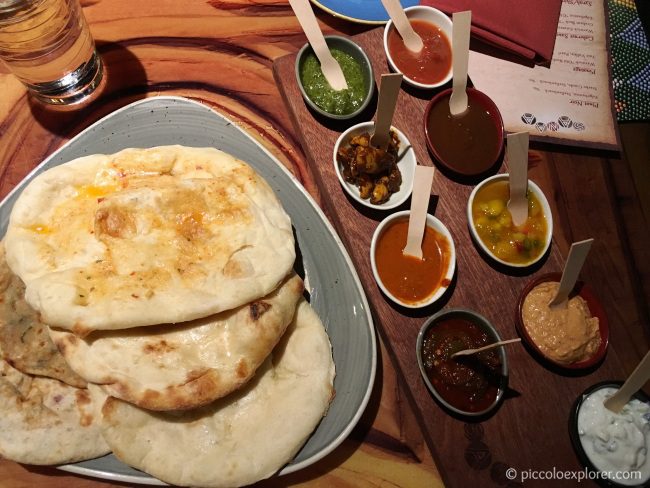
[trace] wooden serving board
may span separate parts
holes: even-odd
[[[437,404],[426,388],[419,371],[415,355],[416,336],[425,319],[442,308],[461,307],[479,312],[492,322],[504,339],[517,337],[514,322],[516,304],[520,291],[535,275],[562,270],[564,260],[556,241],[542,266],[519,275],[507,274],[493,266],[480,255],[469,234],[466,216],[466,203],[473,186],[454,181],[437,170],[432,191],[439,196],[430,209],[449,229],[454,239],[457,253],[457,276],[442,302],[430,308],[417,311],[398,307],[382,294],[372,275],[369,254],[371,236],[379,222],[389,212],[376,212],[360,206],[347,197],[336,176],[332,158],[333,145],[341,132],[354,123],[374,117],[374,106],[358,120],[340,125],[318,118],[305,105],[296,82],[294,69],[295,53],[275,60],[274,75],[283,96],[327,211],[352,257],[374,312],[375,323],[404,382],[426,440],[447,486],[519,486],[519,475],[514,481],[505,476],[509,467],[518,470],[551,470],[576,472],[582,469],[571,446],[567,425],[572,404],[584,389],[600,380],[622,378],[626,375],[624,364],[634,362],[638,354],[629,336],[625,336],[615,345],[611,341],[608,356],[598,369],[584,374],[571,376],[545,368],[522,346],[508,346],[509,388],[505,400],[491,417],[477,421],[454,417]],[[393,124],[404,132],[413,145],[418,162],[424,165],[434,165],[424,140],[423,113],[431,94],[415,92],[402,85]],[[379,28],[352,37],[371,58],[377,82],[381,73],[389,72],[382,42],[383,29]],[[542,185],[555,211],[553,189]],[[556,481],[552,486],[574,486],[576,481]],[[592,283],[597,290],[606,291],[601,283]],[[632,333],[643,343],[643,335],[637,331]],[[624,362],[614,350],[615,346],[626,358]],[[526,486],[538,485],[527,481]]]

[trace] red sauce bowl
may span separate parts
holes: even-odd
[[[474,128],[471,132],[472,136],[477,141],[471,141],[471,149],[467,150],[467,142],[462,137],[467,131],[452,127],[453,119],[440,117],[441,104],[448,104],[452,89],[442,91],[433,97],[428,104],[425,110],[423,122],[426,143],[429,150],[440,165],[455,174],[467,177],[476,177],[482,175],[486,175],[492,171],[496,172],[501,161],[504,145],[504,129],[502,116],[497,106],[486,94],[468,86],[467,93],[471,111],[485,113],[481,118],[482,124]],[[442,148],[440,140],[455,146],[453,150],[454,156],[450,156],[451,148]],[[464,123],[459,120],[468,120],[464,114],[455,124]],[[445,114],[450,113],[447,107]]]
[[[408,66],[409,62],[414,62],[413,55],[406,52],[399,53],[391,51],[389,38],[397,32],[392,20],[388,21],[384,29],[383,38],[383,43],[387,61],[392,71],[403,74],[403,80],[408,84],[418,89],[429,90],[443,86],[451,80],[452,76],[451,61],[446,68],[446,72],[440,73],[436,81],[427,82],[421,79],[418,81],[412,77],[422,68],[431,67],[441,62],[441,58],[445,60],[452,58],[451,47],[452,33],[453,27],[452,20],[443,12],[433,7],[422,5],[417,5],[403,9],[408,21],[423,22],[434,26],[445,38],[442,43],[436,43],[434,39],[429,39],[420,55],[414,56],[419,59],[415,64],[424,63],[417,67],[413,66],[405,71],[399,68]],[[442,50],[434,53],[425,54],[428,49],[436,50],[435,45]],[[437,67],[444,71],[442,66]],[[447,46],[448,51],[442,47]]]
[[[459,405],[454,405],[447,401],[430,380],[425,366],[424,351],[424,341],[429,329],[435,328],[439,324],[450,319],[458,319],[470,322],[486,333],[492,342],[499,342],[501,338],[494,326],[483,316],[469,309],[457,308],[453,308],[440,311],[425,321],[421,328],[416,341],[416,355],[422,378],[432,395],[448,412],[464,417],[487,417],[495,410],[502,400],[508,385],[508,365],[505,347],[500,347],[495,350],[499,357],[501,365],[499,371],[500,379],[496,396],[487,407],[479,411],[464,410]]]
[[[601,303],[596,296],[590,286],[580,280],[572,291],[584,299],[592,316],[598,318],[599,322],[599,330],[601,341],[600,347],[591,358],[583,361],[567,364],[558,362],[545,355],[529,335],[524,325],[522,311],[523,313],[523,304],[526,297],[537,285],[546,282],[560,282],[562,274],[558,272],[541,275],[529,282],[522,291],[519,297],[516,310],[515,325],[518,333],[522,339],[538,358],[547,363],[559,368],[566,370],[583,370],[592,368],[599,364],[605,357],[609,341],[609,327],[607,317],[604,309]]]

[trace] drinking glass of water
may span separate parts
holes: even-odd
[[[35,98],[44,103],[62,106],[73,106],[89,99],[99,86],[103,76],[103,67],[78,0],[0,0],[0,59],[5,62],[10,70],[28,89]]]

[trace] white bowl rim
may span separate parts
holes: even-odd
[[[425,332],[429,329],[434,322],[448,315],[458,314],[463,315],[463,314],[470,315],[478,319],[482,324],[487,326],[496,337],[497,341],[501,341],[501,336],[496,328],[485,316],[473,310],[460,307],[454,307],[440,310],[426,320],[421,327],[418,333],[415,350],[419,368],[422,377],[429,390],[436,398],[441,403],[450,410],[461,415],[469,417],[477,417],[488,414],[498,406],[505,393],[509,376],[509,372],[506,349],[502,346],[499,350],[499,354],[502,360],[501,370],[502,374],[505,378],[505,387],[499,386],[495,400],[491,405],[482,411],[474,412],[465,411],[453,406],[442,397],[437,390],[431,383],[426,373],[420,352],[422,349]]]
[[[420,89],[433,89],[443,86],[451,80],[453,75],[451,67],[446,77],[438,83],[432,84],[426,84],[418,82],[408,77],[400,70],[397,67],[393,60],[388,48],[388,34],[393,25],[392,19],[389,19],[384,28],[383,41],[384,51],[388,62],[392,70],[403,75],[404,81]],[[444,17],[447,21],[449,29],[453,29],[453,23],[449,16],[440,10],[430,6],[424,5],[417,5],[409,7],[403,9],[408,18],[408,12],[419,11],[428,11],[437,15]],[[434,22],[436,26],[441,27],[438,22]],[[448,39],[451,46],[451,34]]]
[[[381,221],[375,230],[371,239],[370,254],[371,267],[374,279],[384,294],[397,304],[406,308],[417,309],[428,306],[436,302],[449,288],[449,286],[441,286],[437,288],[435,292],[424,300],[414,303],[404,302],[393,295],[383,284],[379,276],[376,264],[375,255],[377,242],[385,227],[392,222],[404,218],[408,218],[411,210],[404,210],[392,214]],[[448,240],[450,251],[450,258],[448,267],[443,280],[448,280],[451,284],[456,268],[456,251],[453,238],[445,225],[437,218],[427,212],[426,220],[426,224],[444,236]]]
[[[388,210],[396,208],[405,202],[411,196],[414,180],[411,176],[410,181],[401,198],[390,198],[388,201],[381,204],[373,204],[367,199],[361,199],[358,188],[347,182],[344,179],[336,157],[339,148],[348,135],[365,127],[372,128],[376,122],[372,121],[366,121],[354,125],[345,130],[337,139],[333,148],[333,160],[334,168],[340,183],[345,192],[356,201],[369,208],[380,210]],[[391,130],[395,131],[400,140],[400,144],[407,148],[398,166],[403,162],[411,166],[414,172],[417,161],[414,150],[409,140],[403,132],[396,127],[391,125]],[[403,176],[404,174],[403,169],[401,169]],[[403,178],[402,184],[405,183]]]
[[[527,268],[539,262],[546,254],[551,244],[553,233],[553,220],[551,208],[545,195],[539,186],[533,181],[528,178],[528,185],[537,196],[543,209],[547,221],[546,242],[544,249],[537,258],[532,261],[525,263],[511,263],[501,259],[494,255],[483,242],[475,229],[472,211],[472,203],[478,190],[487,183],[498,180],[507,180],[509,177],[509,173],[499,173],[483,180],[475,186],[469,196],[466,208],[468,225],[472,238],[477,242],[480,247],[490,258],[503,265],[514,268]]]

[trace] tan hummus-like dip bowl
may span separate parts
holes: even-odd
[[[548,302],[553,295],[551,285],[560,281],[562,273],[550,273],[536,278],[526,285],[519,298],[516,314],[516,329],[528,347],[539,358],[557,367],[568,369],[589,369],[600,363],[605,356],[608,343],[609,331],[606,315],[600,303],[586,283],[578,282],[570,297],[574,299],[561,314],[544,310],[543,301]],[[554,323],[559,320],[566,320],[564,324]],[[539,320],[547,321],[542,325]]]

